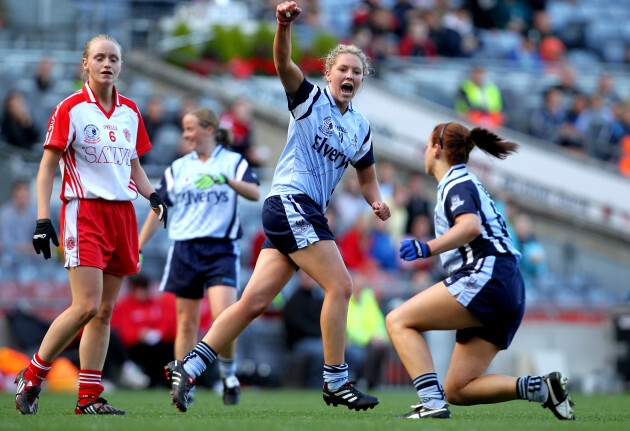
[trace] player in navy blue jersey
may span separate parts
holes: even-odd
[[[476,147],[501,160],[517,150],[517,144],[504,140],[484,128],[469,129],[458,123],[439,124],[432,132],[425,153],[426,173],[436,178],[439,183],[435,211],[436,238],[425,243],[415,239],[401,241],[400,257],[405,260],[423,259],[438,254],[449,277],[418,294],[388,314],[386,324],[389,335],[420,397],[420,403],[412,406],[414,410],[400,417],[407,418],[451,418],[448,402],[457,405],[485,404],[520,399],[539,402],[560,419],[574,419],[571,399],[566,389],[566,379],[558,372],[537,376],[514,377],[494,374],[482,375],[500,350],[508,348],[521,322],[525,308],[525,290],[523,280],[517,265],[521,255],[513,246],[504,221],[489,194],[478,180],[466,167],[470,152]],[[422,333],[431,330],[457,330],[456,343],[443,387],[438,382],[431,355]]]
[[[323,375],[324,379],[323,396],[326,403],[334,405],[342,404],[356,410],[365,410],[379,404],[377,398],[361,392],[348,381],[348,368],[344,356],[348,304],[352,291],[352,281],[342,259],[324,213],[335,186],[350,165],[355,168],[364,198],[377,217],[385,221],[390,215],[389,207],[382,201],[375,169],[370,125],[363,115],[353,107],[352,101],[368,72],[368,63],[362,51],[355,46],[339,45],[327,55],[325,75],[327,87],[321,88],[309,82],[291,58],[291,22],[297,18],[301,11],[295,2],[283,2],[276,7],[277,27],[273,50],[276,69],[285,90],[291,115],[286,146],[277,165],[270,192],[265,201],[262,215],[263,227],[267,236],[250,280],[240,300],[221,314],[203,339],[183,360],[167,364],[167,373],[171,377],[173,398],[178,409],[186,411],[188,392],[195,379],[216,357],[216,352],[220,351],[240,334],[254,318],[261,314],[300,268],[320,285],[325,293],[321,319],[324,354]]]
[[[220,128],[217,115],[209,109],[200,108],[187,113],[182,119],[183,137],[191,146],[191,152],[173,162],[166,170],[156,190],[169,207],[173,207],[169,229],[169,238],[172,242],[159,290],[175,293],[176,300],[177,329],[175,343],[175,358],[182,359],[198,342],[201,301],[207,289],[211,314],[215,318],[237,300],[238,278],[240,267],[240,252],[237,240],[241,237],[241,229],[238,202],[239,195],[254,201],[259,199],[259,181],[243,155],[227,150],[232,140],[230,131]],[[223,400],[225,404],[237,404],[239,400],[239,382],[235,374],[236,340],[219,350],[219,373],[224,385]],[[143,248],[158,228],[158,218],[149,212],[139,236],[139,248]]]

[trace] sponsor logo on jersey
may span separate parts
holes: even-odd
[[[319,127],[319,130],[326,136],[331,136],[333,132],[333,125],[331,117],[330,116],[325,118],[324,119]]]
[[[347,168],[351,160],[352,159],[348,157],[340,151],[332,146],[326,143],[329,138],[323,138],[316,134],[314,144],[311,146],[314,150],[325,158],[327,158],[331,161],[336,163],[335,167],[336,169],[343,168],[343,169]]]
[[[192,191],[188,190],[183,193],[180,198],[177,202],[179,205],[180,201],[183,205],[188,205],[196,203],[207,202],[213,204],[217,204],[229,201],[228,192],[226,191]]]
[[[76,245],[76,241],[74,237],[67,237],[65,241],[65,249],[69,251],[73,250],[74,249]]]
[[[295,233],[303,233],[307,231],[311,228],[311,224],[305,220],[303,219],[302,219],[295,222],[292,229]]]
[[[90,146],[83,147],[85,154],[85,160],[89,163],[104,164],[108,163],[110,164],[123,165],[131,166],[130,162],[131,150],[126,148],[109,146],[96,147]]]
[[[100,132],[99,128],[96,126],[92,124],[88,124],[84,129],[84,142],[93,144],[96,143],[100,142],[100,137],[99,139]]]
[[[464,200],[463,200],[458,196],[460,195],[454,195],[451,199],[451,206],[450,208],[451,212],[453,211],[464,204]]]
[[[127,142],[131,143],[131,133],[126,127],[123,131],[124,136],[127,141]]]

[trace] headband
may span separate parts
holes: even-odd
[[[439,136],[439,144],[441,149],[443,149],[443,143],[442,138],[443,140],[443,135],[445,128],[452,122],[446,122],[441,129]]]

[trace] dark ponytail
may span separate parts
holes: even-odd
[[[468,162],[470,153],[476,146],[485,152],[500,159],[504,159],[511,153],[517,152],[518,144],[504,140],[488,129],[477,127],[471,130],[459,123],[449,123],[443,131],[444,123],[435,126],[431,139],[434,145],[439,144],[439,135],[442,130],[442,146],[447,155],[447,159],[450,165],[464,164]]]
[[[222,128],[218,128],[215,133],[215,141],[219,144],[220,144],[224,147],[229,149],[231,147],[233,140],[233,135],[231,130]]]

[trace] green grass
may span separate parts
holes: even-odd
[[[227,407],[222,404],[220,396],[209,390],[198,389],[194,405],[185,413],[180,413],[171,405],[168,390],[131,391],[121,390],[106,395],[114,406],[127,410],[127,417],[109,417],[77,416],[73,413],[76,395],[42,392],[38,414],[34,416],[23,416],[14,408],[13,395],[9,393],[0,393],[0,430],[56,430],[63,431],[86,430],[137,430],[141,431],[180,430],[190,431],[247,430],[335,431],[340,430],[382,431],[405,430],[440,431],[444,430],[473,431],[606,430],[630,430],[630,393],[621,395],[575,395],[577,422],[559,422],[550,412],[533,403],[518,401],[493,405],[466,407],[452,406],[453,420],[406,420],[394,418],[397,414],[406,413],[417,398],[414,390],[383,390],[376,392],[382,403],[373,410],[355,412],[343,407],[328,407],[322,402],[321,392],[313,390],[263,390],[244,388],[240,405]]]

